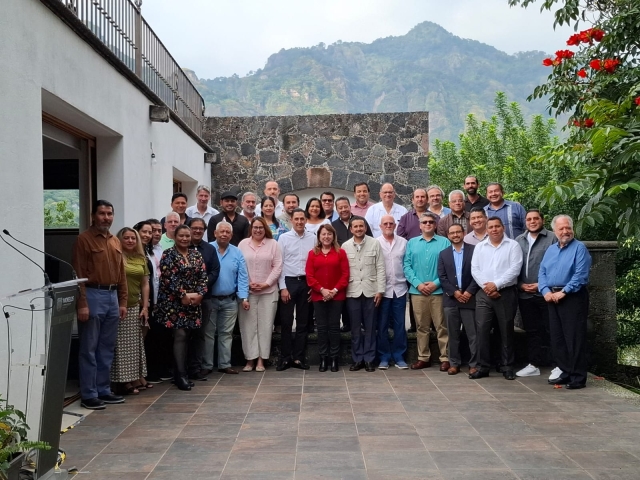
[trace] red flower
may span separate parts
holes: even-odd
[[[593,127],[594,123],[594,120],[590,118],[586,118],[583,124],[584,127],[589,128]]]
[[[550,58],[545,58],[542,62],[543,65],[546,66],[552,66],[554,65],[554,61]]]
[[[593,59],[589,64],[590,67],[595,70],[600,70],[603,68],[602,65],[601,61],[597,59]]]
[[[598,42],[602,41],[603,37],[605,36],[605,32],[603,30],[595,28],[596,29],[591,29],[591,37]]]
[[[579,45],[581,41],[580,34],[573,34],[575,35],[571,35],[567,41],[567,45],[571,46],[575,46]]]
[[[577,76],[583,78],[587,77],[587,73],[584,68],[582,68],[577,72]]]
[[[640,97],[636,97],[634,101],[636,105],[640,106]]]
[[[581,124],[579,120],[574,120],[573,122],[573,126],[578,127],[582,126],[581,125]]]
[[[618,59],[606,59],[604,62],[604,69],[609,73],[613,73],[620,62]]]
[[[573,57],[575,53],[570,50],[560,50],[556,52],[556,59],[560,59],[565,58],[569,59]]]

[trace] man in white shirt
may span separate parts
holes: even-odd
[[[298,208],[293,210],[291,216],[293,229],[281,235],[277,241],[282,251],[283,267],[279,280],[280,296],[281,342],[281,355],[276,370],[280,372],[291,367],[305,370],[309,368],[305,363],[305,352],[307,337],[307,328],[309,317],[309,288],[306,281],[305,268],[309,252],[313,249],[316,239],[315,235],[305,231],[306,218],[304,210]],[[292,327],[294,319],[294,308],[296,325],[295,339],[292,343]]]
[[[380,244],[385,264],[385,276],[386,286],[379,313],[378,322],[377,349],[380,362],[378,368],[382,370],[388,369],[390,360],[393,359],[397,368],[402,369],[409,369],[404,357],[407,347],[407,335],[405,327],[405,316],[408,286],[403,267],[403,261],[406,248],[407,240],[395,234],[396,223],[392,215],[386,215],[381,218],[380,225],[383,234],[376,239]],[[388,330],[390,324],[394,332],[393,341],[390,345]]]
[[[284,212],[284,207],[283,203],[279,200],[280,190],[278,183],[274,180],[266,181],[265,187],[263,192],[265,197],[272,197],[276,199],[277,203],[275,207],[274,216],[277,218],[281,216]],[[255,215],[260,216],[261,214],[261,209],[260,202],[258,202],[255,211]]]
[[[251,192],[245,192],[241,198],[241,206],[242,210],[239,214],[246,217],[250,222],[256,215],[255,211],[257,203],[257,197],[255,193]]]
[[[347,255],[349,262],[350,276],[346,294],[351,326],[352,359],[354,363],[350,366],[350,371],[356,371],[365,368],[367,372],[375,371],[374,363],[376,352],[376,329],[375,320],[377,316],[377,309],[380,304],[385,291],[385,265],[380,244],[374,239],[366,235],[366,224],[364,218],[354,215],[350,220],[350,227],[353,237],[345,242],[342,246]]]
[[[476,295],[476,315],[478,362],[480,367],[475,373],[468,375],[472,380],[488,376],[491,364],[490,345],[490,333],[493,316],[496,316],[502,341],[501,362],[504,379],[515,380],[515,374],[513,369],[514,359],[514,320],[518,305],[517,281],[523,261],[522,250],[517,242],[507,237],[502,219],[494,216],[487,221],[488,238],[475,247],[472,260],[472,276],[480,288]]]
[[[205,185],[199,185],[197,188],[197,201],[196,205],[186,208],[185,214],[190,218],[201,218],[205,221],[207,225],[211,217],[218,214],[219,211],[210,206],[211,190],[209,186]],[[207,234],[206,230],[202,241],[208,242]]]
[[[464,236],[464,242],[472,245],[476,245],[487,238],[487,216],[486,212],[483,208],[478,206],[479,207],[473,207],[469,215],[469,222],[473,230]]]
[[[380,227],[380,221],[383,215],[392,215],[396,224],[397,224],[402,216],[407,213],[407,209],[399,204],[394,203],[395,195],[395,191],[393,185],[390,183],[386,183],[381,186],[380,195],[381,201],[370,207],[367,211],[365,218],[371,228],[374,238],[380,237],[382,234]]]
[[[451,212],[450,208],[443,206],[442,202],[444,197],[444,191],[437,185],[432,185],[427,188],[427,192],[428,206],[427,210],[438,215],[439,218],[443,218]]]

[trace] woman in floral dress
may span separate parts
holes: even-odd
[[[190,390],[192,386],[187,379],[187,371],[186,367],[188,339],[190,330],[201,327],[202,314],[200,305],[204,294],[207,290],[207,277],[204,261],[200,253],[195,249],[189,248],[191,243],[191,231],[186,225],[181,225],[176,228],[175,235],[175,246],[164,251],[160,264],[161,274],[156,311],[157,320],[167,328],[173,329],[174,335],[174,342],[173,347],[175,366],[174,375],[175,385],[182,390]]]

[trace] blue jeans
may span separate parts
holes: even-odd
[[[396,363],[404,361],[404,357],[407,347],[407,335],[405,327],[405,322],[407,295],[397,297],[394,292],[394,298],[383,298],[380,307],[380,312],[378,320],[377,348],[380,361],[388,363],[392,358]],[[390,324],[394,332],[393,343],[390,344],[388,333],[388,329]]]
[[[119,321],[119,308],[117,292],[86,288],[86,297],[89,309],[89,319],[85,322],[78,321],[79,345],[79,380],[81,397],[85,400],[111,394],[110,381],[110,371],[116,343]]]
[[[212,298],[209,318],[203,318],[204,348],[204,356],[202,362],[202,369],[213,370],[214,364],[213,358],[214,354],[216,331],[218,338],[218,369],[223,369],[231,367],[231,350],[233,337],[232,336],[238,312],[238,304],[235,296],[223,299]]]

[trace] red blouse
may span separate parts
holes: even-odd
[[[311,289],[311,301],[320,301],[324,300],[320,292],[321,288],[330,289],[338,288],[338,293],[334,296],[334,300],[346,300],[346,290],[349,280],[349,264],[347,256],[344,250],[340,248],[339,253],[332,248],[326,256],[321,251],[316,254],[312,249],[309,253],[305,270],[307,283]]]

